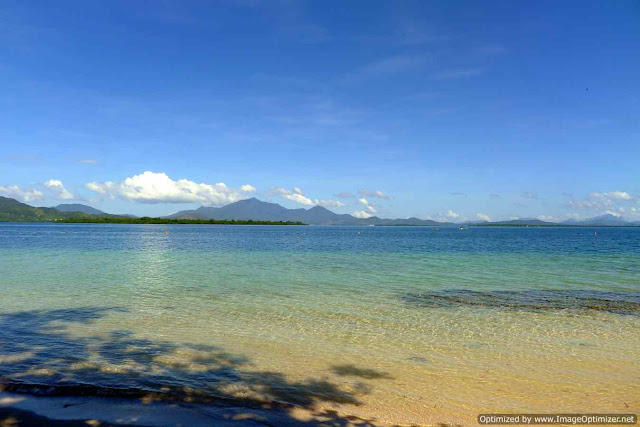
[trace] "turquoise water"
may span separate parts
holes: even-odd
[[[309,410],[324,407],[385,422],[428,423],[442,419],[471,420],[479,411],[580,412],[622,412],[640,408],[640,228],[473,228],[388,227],[83,225],[79,224],[1,224],[0,235],[0,376],[15,383],[75,387],[82,385],[104,390],[157,391],[179,399],[207,399],[214,396],[285,402]]]

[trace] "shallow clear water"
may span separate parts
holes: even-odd
[[[0,376],[25,383],[162,391],[178,398],[216,396],[287,402],[306,408],[324,407],[387,422],[428,423],[448,419],[470,421],[480,412],[638,412],[640,408],[640,228],[485,228],[371,227],[195,226],[43,224],[0,224]]]

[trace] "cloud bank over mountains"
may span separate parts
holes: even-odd
[[[43,192],[33,188],[22,188],[16,185],[11,185],[7,186],[0,186],[0,193],[8,197],[16,199],[26,203],[30,202],[34,202],[44,200],[45,196]]]
[[[186,179],[173,180],[166,174],[147,171],[141,174],[130,177],[119,183],[109,181],[101,183],[93,182],[85,184],[86,188],[100,195],[112,198],[117,197],[133,202],[153,204],[158,203],[199,203],[205,205],[218,206],[234,202],[246,198],[242,189],[234,189],[221,182],[214,184],[197,183]],[[254,192],[255,188],[249,185],[244,185],[246,192]]]
[[[92,181],[83,185],[67,187],[60,179],[53,179],[23,187],[16,185],[0,185],[0,194],[27,203],[42,202],[47,200],[108,202],[115,199],[138,204],[182,204],[189,203],[217,207],[253,197],[279,198],[304,207],[320,206],[348,213],[357,218],[368,218],[389,212],[390,195],[378,189],[361,189],[334,193],[334,197],[325,199],[312,197],[297,186],[286,187],[274,186],[262,191],[250,184],[243,184],[236,187],[229,186],[222,182],[212,183],[196,182],[185,178],[175,179],[162,172],[145,171],[139,174],[127,177],[121,181]],[[578,219],[607,214],[632,220],[640,220],[640,195],[625,191],[611,191],[591,192],[586,197],[576,198],[572,193],[562,193],[563,199],[558,206],[565,213],[553,215],[537,214],[532,217],[548,221],[560,221],[571,218]],[[418,215],[422,218],[458,222],[474,220],[491,221],[496,213],[483,207],[483,212],[474,214],[454,206],[453,209],[434,209],[437,213]],[[518,198],[529,199],[530,203],[549,204],[550,197],[530,192],[513,193],[511,206],[530,208],[517,202]],[[499,203],[509,195],[490,193],[489,198]],[[516,219],[520,217],[510,214],[509,219]]]

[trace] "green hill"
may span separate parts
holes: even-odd
[[[13,199],[0,196],[0,222],[45,222],[52,221],[68,223],[110,223],[133,224],[225,224],[268,225],[303,225],[303,222],[287,221],[263,221],[241,220],[189,219],[151,218],[147,217],[140,218],[129,216],[123,216],[108,214],[85,205],[61,205],[64,212],[55,208],[33,207]],[[92,215],[86,212],[91,209],[101,213],[97,215]],[[84,210],[82,211],[70,211],[74,206]]]
[[[86,217],[90,216],[82,212],[61,212],[53,208],[33,207],[13,199],[0,196],[0,222],[14,222],[12,221],[27,222],[54,221],[69,218],[74,218]]]

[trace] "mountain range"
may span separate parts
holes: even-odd
[[[276,221],[296,221],[314,225],[454,225],[450,223],[442,223],[431,220],[422,220],[417,218],[401,219],[384,219],[374,216],[367,218],[357,218],[348,214],[337,214],[321,206],[316,206],[309,209],[288,209],[278,204],[261,201],[255,198],[251,198],[229,204],[218,208],[214,207],[201,207],[197,209],[181,211],[165,218],[190,219],[224,219]]]
[[[560,224],[567,225],[594,226],[619,226],[636,225],[640,225],[640,221],[630,222],[624,220],[623,218],[609,214],[604,215],[595,217],[583,220],[579,220],[571,219],[564,221]]]
[[[583,220],[570,219],[559,223],[549,222],[536,219],[521,219],[506,221],[477,221],[460,224],[415,218],[399,219],[386,219],[375,216],[368,218],[357,218],[348,214],[338,214],[320,206],[310,208],[288,209],[276,203],[264,202],[253,197],[220,207],[207,207],[203,206],[193,210],[186,210],[164,217],[171,219],[195,219],[281,221],[301,222],[312,225],[407,225],[440,226],[466,225],[477,226],[640,226],[640,221],[630,222],[616,216],[609,214]],[[27,222],[53,221],[71,218],[96,217],[135,217],[132,215],[119,215],[109,214],[84,204],[63,204],[53,207],[34,207],[10,198],[0,196],[0,222],[9,222],[14,221]]]
[[[71,218],[100,217],[130,217],[130,215],[116,215],[108,214],[92,207],[81,204],[64,204],[53,207],[34,207],[18,201],[14,199],[0,196],[0,222],[43,222],[61,220]]]
[[[0,196],[0,221],[7,222],[7,221],[28,222],[53,221],[67,218],[89,216],[83,212],[64,212],[60,211],[55,208],[39,207],[34,207],[17,201],[13,199]]]
[[[112,216],[132,218],[137,218],[137,216],[128,214],[108,214],[104,212],[90,206],[82,204],[61,204],[54,207],[53,208],[61,212],[81,212],[93,216]]]
[[[81,204],[61,204],[52,208],[56,209],[61,212],[82,212],[89,215],[94,215],[98,216],[101,215],[105,215],[106,213],[90,206]]]

